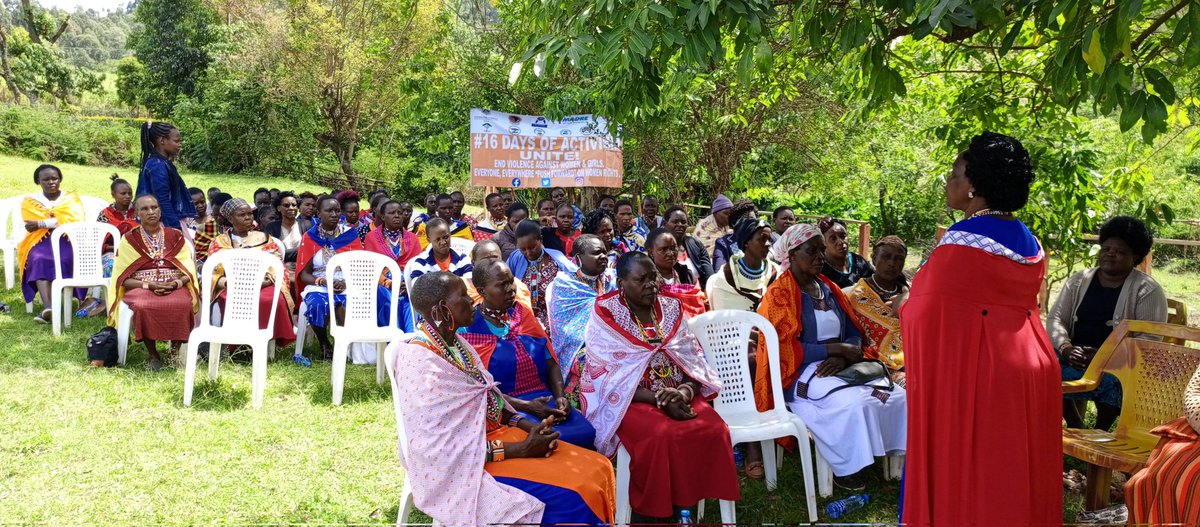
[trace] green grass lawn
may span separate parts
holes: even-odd
[[[189,187],[196,187],[206,190],[212,186],[216,186],[236,197],[250,200],[255,189],[263,187],[298,191],[311,190],[315,192],[322,189],[315,185],[286,179],[234,174],[221,174],[199,173],[184,169],[180,174]],[[110,177],[115,173],[136,187],[138,174],[138,169],[125,167],[98,167],[52,162],[63,171],[64,178],[62,189],[110,200]],[[0,154],[0,198],[26,194],[38,191],[39,187],[33,181],[33,173],[40,161]]]

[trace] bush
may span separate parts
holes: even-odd
[[[9,105],[0,107],[0,152],[11,154],[47,162],[63,162],[92,165],[137,166],[140,160],[139,130],[141,120],[120,118],[82,117],[49,109]]]

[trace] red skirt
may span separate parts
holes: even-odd
[[[276,300],[277,305],[273,330],[273,337],[276,341],[276,346],[282,347],[290,344],[296,340],[295,331],[283,290],[279,290]],[[259,306],[259,328],[266,329],[272,304],[270,292],[273,288],[265,287],[260,291]],[[218,297],[217,302],[223,312],[227,292],[223,290]]]
[[[190,332],[195,326],[195,319],[190,291],[186,288],[177,289],[166,295],[160,297],[148,289],[129,289],[124,293],[123,301],[133,309],[132,323],[136,340],[140,341],[145,340],[185,342],[189,339]]]
[[[693,507],[702,499],[738,500],[740,496],[739,484],[728,427],[706,400],[697,396],[690,402],[697,418],[684,421],[673,420],[653,405],[642,403],[631,403],[617,431],[617,435],[630,454],[630,502],[632,509],[640,514],[657,517],[668,517],[674,514],[673,507]]]

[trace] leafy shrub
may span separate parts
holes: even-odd
[[[0,106],[0,151],[41,161],[97,165],[136,166],[140,159],[139,130],[140,120],[118,118],[82,117],[49,109],[19,106]]]

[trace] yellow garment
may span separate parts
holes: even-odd
[[[64,191],[57,204],[52,208],[48,208],[35,197],[27,197],[22,201],[21,208],[22,220],[27,221],[43,221],[53,218],[57,219],[58,226],[71,223],[84,221],[85,211],[81,201],[76,194]],[[50,229],[40,228],[28,233],[17,246],[17,267],[23,274],[28,256],[33,247],[39,243],[51,233]]]
[[[141,227],[139,226],[128,233],[122,238],[113,267],[111,275],[113,282],[110,289],[112,293],[108,300],[108,325],[115,328],[118,320],[117,308],[122,300],[125,292],[125,288],[122,283],[118,282],[130,267],[140,260],[149,256],[142,253],[128,240],[135,236],[141,236]],[[197,286],[195,263],[186,240],[174,256],[175,260],[182,264],[182,268],[176,265],[176,269],[185,274],[189,279],[186,286],[192,299],[192,309],[193,313],[197,312],[199,301],[199,294]],[[164,230],[178,230],[163,226]]]
[[[469,225],[460,222],[458,225],[458,230],[451,232],[451,237],[455,237],[474,242],[474,236]],[[416,233],[422,250],[426,249],[429,244],[426,234],[426,223],[424,222],[418,225],[417,233]]]

